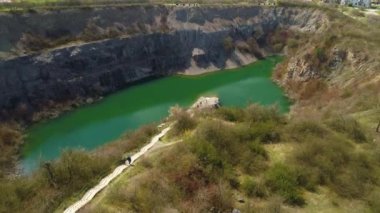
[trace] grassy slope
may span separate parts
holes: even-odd
[[[289,59],[304,59],[321,77],[317,79],[311,79],[304,81],[294,81],[284,80],[288,73],[288,60],[278,68],[274,78],[283,82],[284,89],[296,100],[295,115],[300,116],[337,116],[365,111],[380,107],[380,94],[377,92],[380,88],[380,48],[380,16],[376,16],[372,15],[358,18],[343,14],[337,10],[329,8],[318,8],[325,11],[329,18],[329,24],[326,30],[321,34],[312,35],[295,33],[289,37],[286,43]],[[333,52],[338,50],[343,55],[341,63],[336,67],[330,66],[336,56]]]
[[[279,209],[285,212],[363,212],[379,211],[372,196],[378,184],[379,164],[372,156],[378,154],[378,144],[374,143],[363,127],[350,118],[307,121],[303,120],[287,119],[270,110],[255,106],[251,106],[244,110],[232,109],[223,109],[198,115],[193,120],[186,118],[186,123],[190,121],[197,124],[182,128],[171,136],[184,138],[184,142],[159,150],[147,157],[134,168],[123,175],[95,199],[83,212],[119,212],[120,210],[138,212],[166,211],[172,209],[197,212],[213,209],[217,211],[230,211],[235,207],[245,212],[258,211],[271,211]],[[184,116],[175,118],[183,122]],[[244,203],[237,202],[242,198]]]

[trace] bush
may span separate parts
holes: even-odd
[[[133,211],[138,212],[162,212],[166,206],[172,203],[176,202],[177,197],[178,193],[175,187],[169,183],[167,179],[163,176],[156,170],[153,170],[143,173],[135,178],[134,185],[129,185],[118,192],[116,190],[115,198],[120,196],[126,198],[124,203],[129,204]],[[120,201],[123,202],[123,200]]]
[[[98,178],[106,174],[111,169],[109,165],[105,160],[99,162],[97,158],[82,150],[68,150],[63,152],[61,158],[57,161],[53,163],[45,163],[43,166],[44,170],[44,174],[46,178],[53,187],[58,189],[66,193],[71,193],[79,189],[89,187],[95,184]]]
[[[265,159],[268,159],[268,155],[266,150],[264,148],[259,142],[255,141],[253,142],[251,142],[248,147],[249,147],[249,150],[253,153],[257,155],[261,156]]]
[[[220,118],[227,121],[234,122],[240,122],[244,120],[244,111],[241,109],[240,108],[220,107],[220,108],[216,110],[215,115]]]
[[[48,48],[52,47],[50,40],[40,35],[27,33],[24,33],[20,39],[20,47],[25,51],[39,51]]]
[[[301,195],[299,189],[299,185],[297,181],[297,175],[294,170],[286,166],[279,164],[275,164],[266,174],[266,185],[273,191],[278,193],[285,198],[285,202],[294,205],[303,205],[305,202]]]
[[[280,141],[281,136],[281,132],[279,130],[281,126],[282,125],[275,122],[264,122],[262,123],[258,123],[254,125],[251,126],[251,133],[253,136],[253,138],[258,138],[260,142],[265,143],[272,143]]]
[[[262,197],[266,196],[267,192],[265,185],[257,182],[253,180],[254,179],[250,177],[246,177],[243,181],[241,187],[241,188],[247,196],[252,197]]]
[[[356,9],[352,9],[350,12],[351,15],[358,17],[365,17],[365,14],[362,12]]]
[[[23,137],[20,131],[18,126],[13,125],[9,124],[4,124],[0,125],[0,147],[1,151],[0,160],[0,178],[1,178],[3,174],[2,175],[3,171],[5,173],[11,170],[15,165],[15,159],[12,157],[14,156],[18,153],[22,144],[22,139]]]
[[[348,136],[348,137],[356,142],[360,143],[368,141],[367,140],[367,138],[363,128],[362,127],[356,120],[351,117],[339,117],[341,118],[334,119],[326,123],[330,126],[330,127],[336,131],[344,134]]]
[[[237,143],[233,130],[234,129],[229,126],[228,126],[220,121],[210,120],[209,120],[202,122],[198,127],[196,133],[197,138],[205,141],[213,145],[218,151],[222,151],[229,152],[230,155],[235,154],[233,149],[236,148],[235,144]]]
[[[311,170],[317,175],[318,183],[320,184],[324,184],[332,180],[336,173],[339,172],[340,167],[346,163],[350,158],[349,144],[347,142],[336,140],[338,138],[330,139],[316,139],[311,137],[307,137],[305,143],[298,146],[298,147],[294,154],[294,158],[296,159],[296,164],[304,165]]]
[[[229,187],[225,184],[218,183],[220,184],[215,184],[205,189],[206,193],[202,190],[203,194],[207,196],[202,196],[206,198],[207,203],[202,209],[201,207],[199,212],[210,212],[210,210],[212,210],[211,212],[231,212],[234,204],[232,199],[231,198],[233,195]],[[198,205],[199,201],[193,204]],[[187,212],[185,208],[183,212]]]
[[[277,107],[265,107],[258,105],[253,104],[246,107],[245,112],[245,118],[248,123],[253,124],[259,122],[265,122],[272,121],[277,123],[281,123],[283,121],[283,117],[279,114]]]
[[[307,189],[313,190],[317,184],[327,185],[339,195],[345,197],[361,197],[369,190],[369,186],[376,182],[374,170],[375,160],[365,154],[356,152],[354,148],[355,148],[346,138],[332,132],[326,132],[323,137],[311,136],[304,136],[304,143],[300,144],[293,153],[294,160],[292,163],[296,165],[297,170],[301,172],[298,178],[298,182]]]
[[[194,129],[196,126],[196,121],[192,116],[191,118],[190,114],[183,109],[178,107],[173,107],[171,110],[171,114],[170,119],[175,121],[173,127],[172,125],[171,134],[173,136],[178,136],[189,130]]]
[[[380,212],[380,191],[379,189],[375,189],[370,195],[368,201],[371,211],[372,212]]]
[[[327,57],[324,49],[322,48],[316,48],[315,53],[316,56],[320,64],[321,63],[322,63],[326,61],[327,59]]]
[[[323,138],[328,134],[328,130],[320,123],[318,121],[302,120],[303,121],[298,121],[294,122],[288,126],[287,127],[285,131],[289,133],[290,137],[298,142],[304,142],[307,138],[309,136],[314,137]]]
[[[295,39],[289,39],[287,42],[289,48],[290,48],[294,49],[298,47],[298,41]]]
[[[206,141],[202,140],[194,139],[191,143],[192,152],[194,152],[203,166],[207,168],[208,172],[211,176],[211,177],[215,177],[223,174],[226,167],[227,162],[222,158],[216,148],[211,144]]]
[[[223,41],[223,46],[226,52],[232,52],[235,48],[235,46],[234,42],[232,38],[228,36],[229,37],[226,37]]]
[[[267,163],[268,158],[266,156],[266,152],[264,153],[257,153],[257,148],[255,147],[256,150],[252,150],[252,147],[248,148],[244,148],[244,150],[239,157],[239,165],[245,173],[252,175],[252,174],[256,175],[268,168],[268,161]],[[259,144],[260,149],[262,148],[260,144],[256,142],[258,146]]]
[[[22,136],[22,135],[19,131],[15,129],[17,127],[13,127],[3,124],[5,125],[0,125],[0,147],[3,148],[7,146],[16,146],[21,144]]]
[[[264,57],[264,55],[257,42],[255,38],[252,37],[247,40],[247,43],[250,49],[250,52],[253,53],[255,57],[259,59],[263,59]]]

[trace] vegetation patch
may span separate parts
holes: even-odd
[[[247,209],[259,211],[308,208],[310,195],[319,193],[321,187],[326,188],[328,192],[336,195],[340,199],[328,200],[324,202],[336,202],[336,209],[348,199],[367,203],[367,208],[378,208],[376,202],[379,166],[376,160],[376,144],[355,141],[351,134],[353,122],[356,129],[362,129],[359,123],[352,121],[332,125],[332,119],[306,121],[285,118],[273,108],[267,108],[256,105],[251,105],[243,109],[227,108],[223,107],[218,110],[195,113],[192,119],[198,121],[187,132],[183,142],[175,144],[170,148],[144,160],[145,169],[140,178],[134,178],[117,191],[115,200],[123,199],[123,202],[115,202],[108,199],[101,199],[101,205],[111,205],[116,208],[129,210],[134,212],[147,211],[164,211],[170,209],[181,211],[192,211],[197,212],[208,211],[223,212],[238,208],[243,211]],[[295,147],[286,152],[282,162],[273,163],[274,156],[268,151],[274,144],[262,139],[276,133],[276,144]],[[88,209],[96,209],[97,205],[91,203]],[[111,196],[106,192],[105,197]],[[183,119],[179,115],[176,119]],[[368,132],[364,133],[368,138]]]
[[[0,182],[1,197],[0,198],[0,212],[24,212],[26,208],[30,212],[52,212],[64,201],[72,196],[75,196],[94,186],[98,181],[106,175],[117,165],[123,157],[124,153],[133,151],[140,147],[150,139],[157,131],[154,126],[146,126],[135,132],[128,134],[122,139],[114,143],[109,144],[93,153],[80,150],[75,151],[69,150],[64,151],[61,157],[57,161],[49,162],[43,162],[38,170],[30,176],[21,176],[10,179],[9,177],[1,177]]]

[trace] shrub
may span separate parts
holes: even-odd
[[[262,211],[259,212],[275,213],[279,213],[283,212],[282,204],[284,199],[279,196],[275,196],[270,198],[269,199],[268,203],[267,203]]]
[[[301,165],[307,165],[305,166],[314,172],[312,173],[318,176],[318,184],[324,184],[332,180],[332,179],[339,170],[350,158],[349,144],[347,142],[339,140],[336,138],[327,139],[327,138],[320,139],[309,137],[307,137],[305,142],[298,147],[294,154],[294,159],[295,157],[297,163]]]
[[[297,180],[297,176],[295,172],[290,168],[286,166],[279,164],[275,164],[266,174],[266,185],[271,188],[271,190],[278,193],[285,198],[286,202],[293,205],[303,205],[305,202],[301,195],[299,191],[299,186]]]
[[[77,150],[75,151],[69,150],[63,152],[61,158],[57,162],[51,163],[45,163],[44,166],[45,170],[44,174],[49,181],[52,186],[61,190],[67,193],[70,193],[81,188],[86,187],[92,186],[96,180],[94,177],[99,177],[107,173],[111,169],[108,164],[104,161],[99,161],[94,157],[82,150]]]
[[[251,133],[253,136],[253,138],[258,138],[260,142],[265,143],[271,143],[280,141],[281,135],[279,129],[281,125],[275,122],[265,122],[261,123],[258,123],[254,125],[251,126]]]
[[[240,154],[239,159],[239,165],[242,169],[242,171],[248,174],[258,174],[266,169],[267,169],[267,158],[254,152],[249,149],[247,149]]]
[[[265,107],[258,105],[253,104],[248,106],[247,106],[245,110],[245,115],[246,121],[250,123],[251,124],[258,122],[266,122],[271,121],[279,123],[283,121],[283,117],[279,114],[278,109],[275,107]]]
[[[362,127],[356,120],[351,117],[341,117],[332,120],[326,123],[330,126],[330,127],[336,131],[344,134],[348,136],[348,137],[356,142],[360,143],[368,141],[367,140],[367,138],[363,128]]]
[[[350,12],[351,15],[358,17],[365,17],[365,14],[362,12],[356,9],[352,9]]]
[[[346,138],[336,134],[326,132],[323,136],[324,137],[310,136],[304,138],[304,143],[300,144],[293,153],[294,163],[300,173],[298,181],[301,185],[310,190],[313,190],[317,184],[327,185],[339,195],[345,197],[361,197],[369,190],[369,186],[376,182],[374,170],[375,160],[368,155],[362,153],[358,153],[353,149],[355,148]]]
[[[268,155],[266,150],[264,148],[258,141],[253,141],[255,142],[251,142],[248,147],[249,147],[249,150],[253,153],[257,155],[261,156],[265,159],[268,159]]]
[[[208,195],[207,197],[208,203],[205,207],[201,212],[205,212],[210,211],[211,208],[214,212],[230,212],[232,211],[233,203],[233,199],[230,199],[233,195],[228,185],[221,183],[212,186],[208,188]]]
[[[223,173],[227,163],[219,154],[216,148],[211,144],[206,141],[202,140],[194,139],[191,143],[192,150],[197,156],[199,160],[202,164],[205,168],[206,167],[209,172],[209,174],[214,174],[211,176],[217,176]]]
[[[250,49],[251,53],[253,53],[255,57],[259,59],[263,59],[264,57],[264,55],[259,46],[255,38],[252,37],[247,40],[247,43]]]
[[[235,148],[234,144],[236,143],[235,136],[232,130],[234,130],[233,129],[220,121],[210,120],[209,120],[202,122],[198,127],[196,133],[196,137],[205,141],[212,144],[214,147],[220,151],[225,151],[230,152],[231,155],[233,151],[232,149]]]
[[[217,117],[218,117],[224,120],[234,122],[239,122],[244,120],[244,112],[243,110],[239,108],[222,107],[218,109],[217,109],[215,113]]]
[[[11,127],[7,125],[0,125],[0,147],[3,148],[6,146],[12,146],[21,145],[22,135],[19,131],[15,129],[17,127]]]
[[[175,122],[171,130],[171,135],[177,136],[183,134],[184,132],[192,129],[195,128],[196,124],[196,120],[190,116],[190,114],[183,109],[179,108],[175,109],[172,109],[171,112],[171,119],[175,120]]]
[[[8,172],[8,170],[11,170],[15,163],[13,158],[12,157],[18,153],[20,149],[20,147],[22,143],[22,135],[20,131],[18,126],[13,125],[9,124],[1,124],[0,127],[0,147],[1,151],[0,160],[0,178],[2,177],[2,173],[4,172]]]
[[[290,137],[298,142],[304,142],[307,138],[309,136],[323,138],[328,134],[328,130],[320,123],[317,121],[305,120],[301,120],[303,121],[298,121],[294,122],[288,126],[287,127],[285,131],[289,133]]]
[[[254,178],[249,177],[245,177],[242,183],[241,188],[247,196],[252,197],[263,197],[267,194],[265,185],[257,182],[252,179]]]
[[[298,43],[296,39],[290,39],[287,41],[288,47],[293,49],[294,47],[294,49],[298,47]]]
[[[152,171],[146,172],[138,176],[138,180],[134,181],[135,185],[127,187],[123,193],[126,197],[127,203],[129,203],[135,212],[162,212],[165,206],[175,202],[178,194],[175,187],[168,182],[168,180],[159,173],[154,170]]]
[[[238,179],[236,178],[238,177],[230,177],[228,180],[230,186],[234,189],[238,189],[240,187],[240,183]]]
[[[372,212],[380,212],[380,191],[379,189],[375,189],[370,195],[368,201],[371,211]]]
[[[20,39],[20,44],[21,48],[25,51],[39,51],[44,49],[49,48],[52,46],[49,40],[46,38],[40,35],[28,33],[24,33]]]
[[[308,83],[302,84],[304,86],[300,92],[299,91],[300,97],[300,99],[306,100],[310,99],[315,96],[323,94],[323,92],[328,91],[328,86],[325,81],[318,79],[313,79],[306,82]]]
[[[101,39],[106,37],[107,36],[107,32],[96,24],[95,21],[91,20],[93,21],[89,21],[83,31],[80,35],[80,39],[84,41],[92,41]]]
[[[233,39],[230,36],[226,37],[223,41],[223,46],[225,50],[225,51],[230,52],[231,52],[235,49],[235,45]]]
[[[273,45],[273,51],[278,53],[282,51],[283,50],[285,45],[282,43],[277,43]]]
[[[316,56],[320,64],[321,63],[322,63],[326,61],[327,59],[327,57],[324,49],[322,48],[316,48],[315,53]]]

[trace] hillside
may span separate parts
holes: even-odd
[[[337,212],[379,212],[379,195],[378,180],[379,171],[378,157],[379,145],[372,142],[371,135],[356,121],[350,117],[315,119],[288,119],[276,112],[275,108],[267,108],[251,105],[245,109],[229,108],[222,108],[215,111],[200,112],[193,117],[183,111],[177,109],[171,120],[176,122],[168,137],[162,142],[167,145],[153,151],[142,160],[136,163],[134,167],[116,180],[89,205],[80,212],[118,212],[122,209],[129,212],[210,212],[230,212],[234,209],[238,209],[242,212]]]

